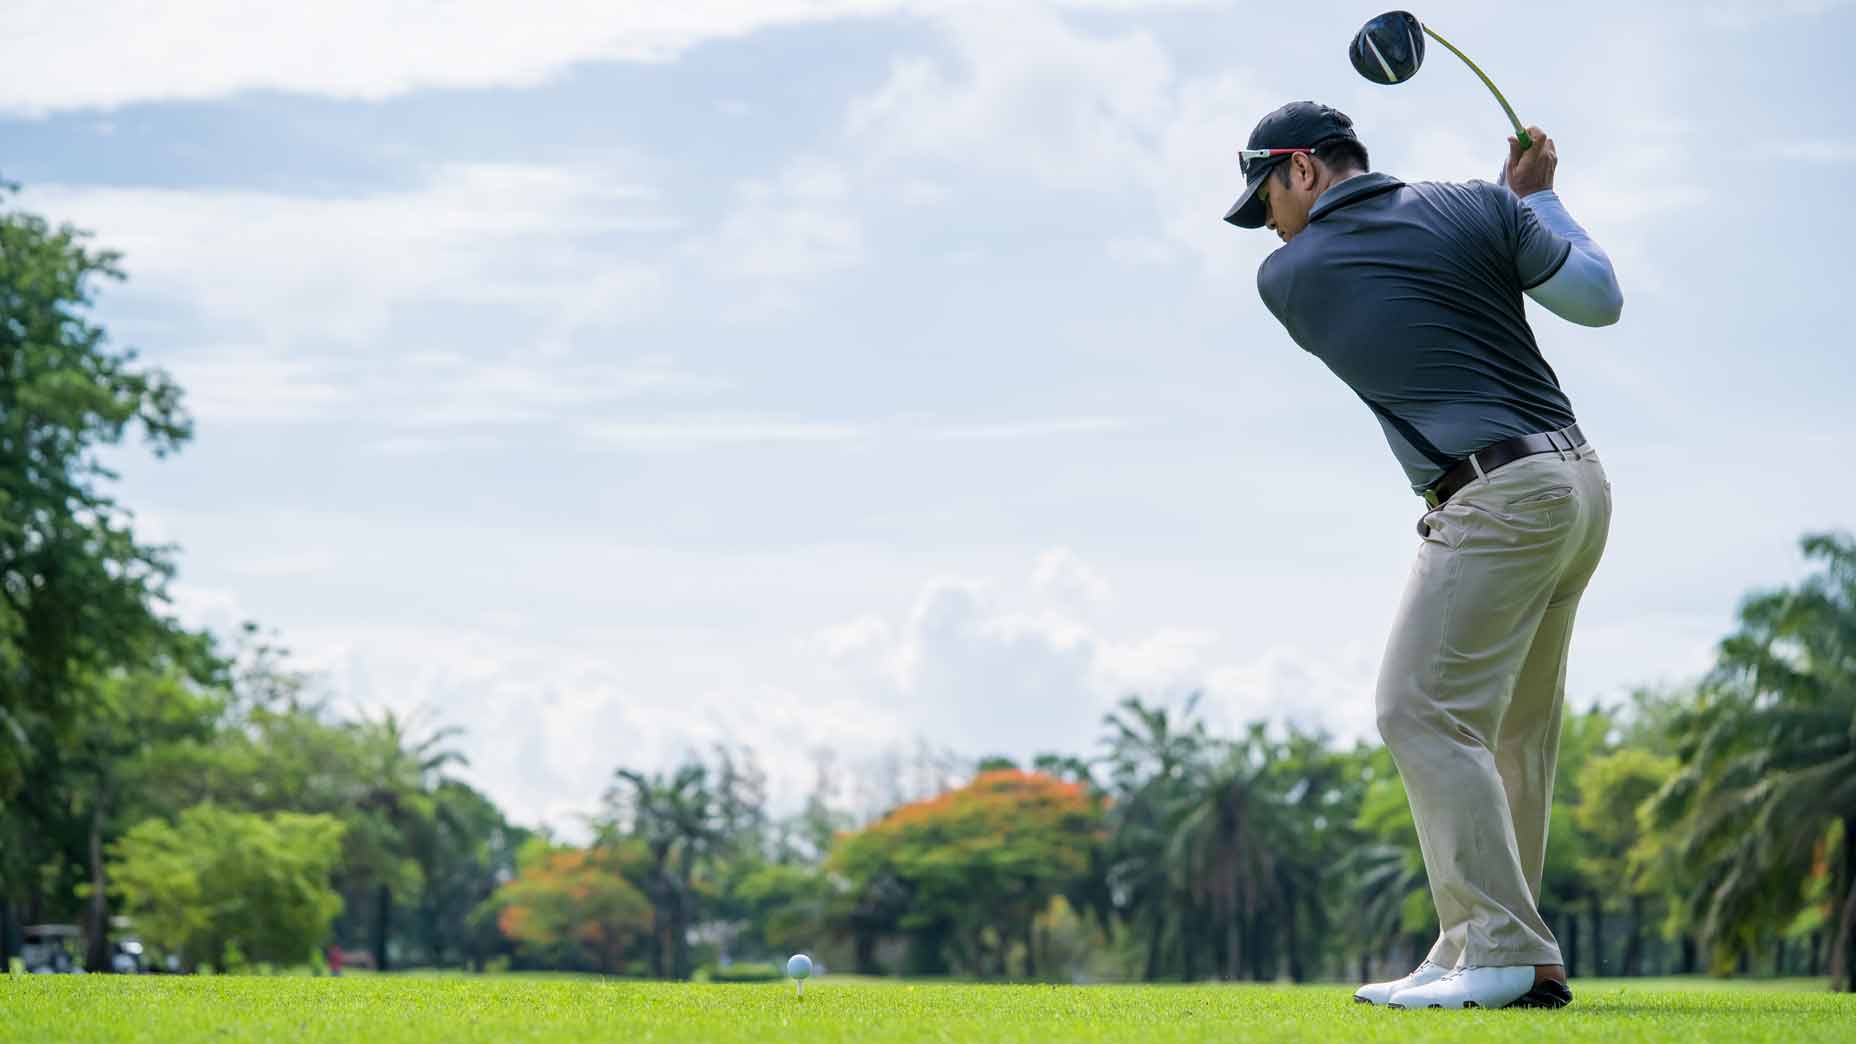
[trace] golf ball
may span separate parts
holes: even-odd
[[[796,954],[790,957],[786,965],[786,971],[788,976],[795,979],[806,979],[812,971],[812,961],[806,954]]]

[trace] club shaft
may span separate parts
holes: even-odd
[[[1420,23],[1423,32],[1442,45],[1465,63],[1481,80],[1499,103],[1514,127],[1519,145],[1524,151],[1531,147],[1531,139],[1508,102],[1490,78],[1464,53],[1427,25]]]

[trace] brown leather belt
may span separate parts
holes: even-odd
[[[1587,445],[1577,423],[1557,431],[1514,437],[1481,449],[1454,465],[1421,493],[1427,505],[1433,509],[1440,506],[1478,477],[1522,458],[1550,452],[1571,451]]]

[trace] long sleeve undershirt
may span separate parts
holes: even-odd
[[[1577,324],[1596,327],[1616,323],[1621,313],[1622,295],[1609,257],[1571,216],[1555,192],[1549,189],[1529,194],[1520,200],[1547,228],[1570,241],[1573,247],[1565,263],[1550,279],[1526,291],[1528,296],[1560,317]]]

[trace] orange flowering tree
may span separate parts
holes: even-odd
[[[610,973],[622,972],[634,943],[650,928],[650,903],[621,873],[615,854],[599,847],[584,849],[552,845],[537,838],[524,847],[518,859],[519,874],[500,888],[492,900],[499,930],[532,958],[551,967],[575,966]]]
[[[1036,976],[1031,928],[1037,914],[1088,870],[1091,850],[1103,839],[1102,801],[1081,784],[1062,781],[1042,773],[1003,769],[982,773],[965,786],[899,808],[862,831],[843,838],[834,851],[831,865],[862,895],[894,895],[895,926],[940,950],[943,943],[964,969],[980,975],[1004,974],[1006,952],[1015,940],[1026,943],[1026,975]],[[917,963],[917,970],[930,970],[938,952]]]

